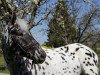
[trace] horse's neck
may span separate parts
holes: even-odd
[[[16,49],[19,49],[17,48],[16,47],[13,42],[12,42],[9,34],[8,33],[8,26],[7,26],[3,29],[2,36],[2,46],[4,58],[7,64],[7,66],[9,70],[11,75],[31,75],[31,74],[26,67],[25,62],[23,58],[24,57],[18,56],[20,55],[15,54]]]

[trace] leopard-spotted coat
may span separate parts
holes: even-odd
[[[33,64],[33,65],[32,67],[32,62],[30,59],[29,62],[27,64],[29,65],[27,66],[28,70],[33,74],[31,75],[99,75],[98,72],[98,57],[97,55],[93,50],[86,46],[78,43],[73,43],[75,44],[72,44],[64,46],[57,48],[51,49],[47,49],[43,48],[45,51],[47,55],[45,62],[41,64]]]

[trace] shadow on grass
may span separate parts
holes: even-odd
[[[9,72],[6,66],[5,61],[3,57],[2,52],[0,52],[0,73],[4,73],[9,74]]]
[[[9,73],[8,69],[4,69],[6,70],[0,70],[0,74],[1,73],[9,74]]]

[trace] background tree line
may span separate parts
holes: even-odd
[[[54,9],[54,13],[53,11],[52,16],[53,17],[50,21],[48,25],[49,26],[48,35],[48,42],[46,42],[46,45],[50,46],[57,47],[72,43],[82,43],[91,47],[95,49],[98,47],[100,47],[100,28],[97,27],[97,25],[100,25],[100,21],[99,23],[100,17],[100,8],[93,6],[91,6],[89,11],[86,12],[82,11],[85,13],[81,16],[78,15],[82,13],[83,12],[79,12],[83,10],[80,9],[82,6],[75,5],[77,4],[77,1],[73,0],[67,2],[66,0],[58,0],[58,1]]]
[[[16,7],[16,12],[18,17],[26,19],[31,26],[31,28],[38,25],[43,25],[46,20],[48,27],[48,29],[46,31],[48,38],[48,42],[45,43],[45,45],[50,46],[57,47],[62,46],[68,44],[77,42],[78,43],[82,43],[89,46],[93,48],[99,47],[100,45],[100,28],[98,28],[100,24],[99,19],[100,21],[100,6],[98,6],[97,2],[93,0],[56,0],[56,2],[52,4],[50,2],[54,0],[0,0],[0,25],[1,27],[4,20],[6,23],[8,20],[7,12],[9,11],[9,8],[11,8],[13,12]],[[88,6],[88,10],[87,11],[83,11],[82,8],[87,8],[83,6],[85,5]],[[0,30],[2,30],[2,29],[0,26]],[[0,36],[1,38],[1,34],[0,32]],[[46,7],[44,6],[49,5]],[[43,17],[40,17],[41,16]],[[38,17],[40,18],[37,18]]]

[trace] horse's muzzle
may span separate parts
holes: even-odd
[[[46,57],[46,55],[45,51],[42,50],[40,53],[35,53],[35,54],[32,60],[33,60],[33,63],[37,64],[41,64],[45,61]]]

